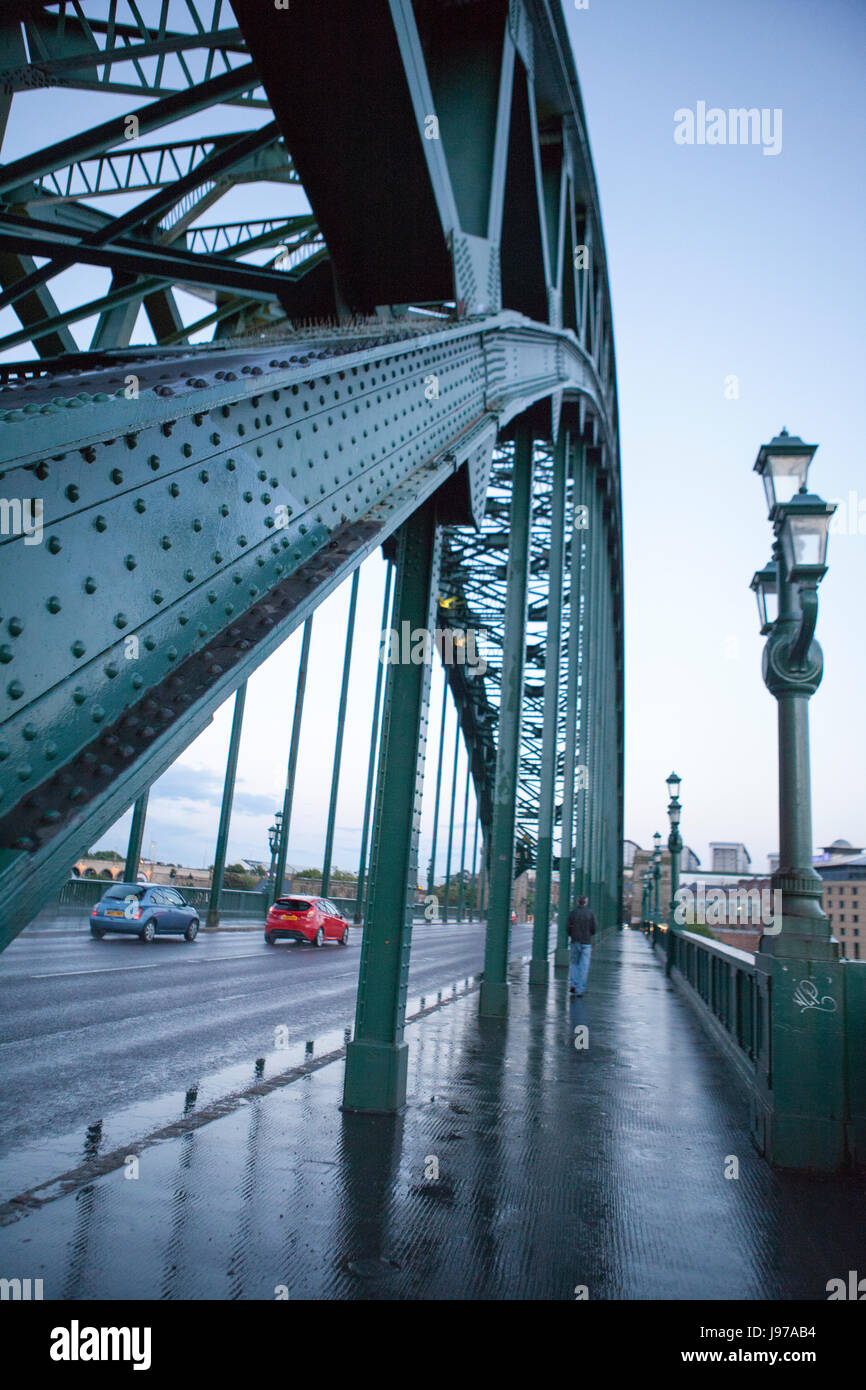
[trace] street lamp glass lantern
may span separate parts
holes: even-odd
[[[668,808],[668,812],[671,828],[676,829],[679,824],[682,809],[680,803],[676,800],[672,800]]]
[[[770,443],[761,446],[754,467],[761,477],[764,485],[769,515],[772,519],[776,505],[788,502],[800,491],[805,489],[809,466],[818,446],[807,445],[799,436],[790,436],[785,428]]]
[[[673,771],[666,780],[669,791],[670,798],[673,800],[677,799],[679,795],[679,791],[682,779],[676,774]]]
[[[272,854],[276,851],[278,839],[278,830],[276,825],[273,825],[269,828],[268,833],[269,847]]]
[[[780,509],[781,519],[779,533],[787,574],[792,582],[820,581],[826,572],[826,560],[830,520],[835,510],[835,504],[827,503],[813,494],[798,494],[793,500]]]
[[[778,574],[776,562],[771,560],[763,569],[755,573],[750,586],[757,598],[761,635],[766,636],[771,630],[778,615]]]

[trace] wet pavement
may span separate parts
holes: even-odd
[[[795,1177],[772,1171],[750,1146],[747,1103],[729,1069],[638,933],[618,932],[595,948],[586,998],[570,1001],[565,980],[529,990],[525,963],[512,965],[511,1015],[506,1022],[478,1019],[478,991],[471,987],[409,1025],[409,1104],[401,1117],[345,1116],[339,1109],[343,1071],[339,1048],[233,1097],[214,1118],[194,1112],[125,1154],[95,1146],[93,1160],[66,1185],[34,1194],[34,1207],[6,1213],[0,1233],[0,1275],[44,1279],[44,1298],[77,1299],[575,1299],[585,1291],[589,1299],[826,1299],[826,1282],[863,1266],[866,1197],[856,1180]]]
[[[24,933],[0,955],[0,1201],[20,1190],[23,1173],[33,1170],[31,1182],[63,1172],[80,1155],[86,1132],[101,1123],[104,1144],[127,1142],[182,1114],[188,1093],[197,1093],[198,1103],[225,1095],[256,1079],[255,1067],[262,1063],[268,1076],[288,1060],[286,1050],[312,1042],[319,1054],[324,1036],[354,1023],[362,931],[352,926],[348,948],[330,944],[321,950],[287,943],[266,947],[261,924],[252,932],[204,932],[191,944],[178,937],[160,937],[147,945],[130,936],[92,940],[87,916],[78,911],[78,932]],[[414,929],[410,981],[413,995],[450,986],[483,968],[484,925],[423,923]],[[513,952],[529,951],[531,928],[523,924],[514,931]]]

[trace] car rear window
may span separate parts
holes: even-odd
[[[146,891],[146,887],[133,885],[116,885],[106,890],[102,896],[103,900],[112,899],[128,900],[132,898],[140,899]]]
[[[308,901],[296,898],[282,898],[277,900],[276,905],[284,909],[304,913],[311,910],[312,904]]]

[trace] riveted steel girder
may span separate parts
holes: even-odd
[[[47,880],[35,881],[37,866],[50,859],[61,878],[77,853],[195,736],[219,704],[350,571],[432,493],[461,474],[466,520],[483,513],[495,432],[527,403],[565,384],[595,392],[593,369],[572,337],[506,314],[442,330],[438,322],[389,341],[349,332],[260,346],[198,350],[192,377],[190,353],[141,352],[77,360],[74,372],[42,372],[32,363],[0,390],[0,466],[5,497],[25,500],[41,515],[42,541],[24,533],[2,537],[0,561],[14,606],[3,619],[0,743],[5,796],[0,845],[25,855],[4,898],[5,920],[21,925]],[[432,376],[439,394],[424,390]]]

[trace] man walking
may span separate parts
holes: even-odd
[[[577,906],[570,911],[567,921],[568,934],[571,941],[570,954],[569,993],[581,998],[585,992],[592,949],[591,940],[597,929],[597,922],[585,896],[580,896],[577,901]]]

